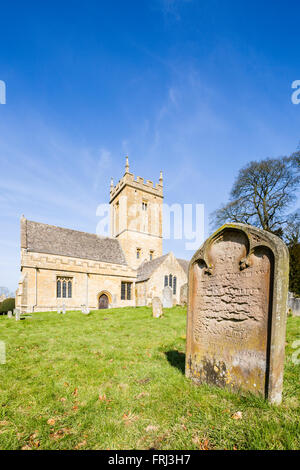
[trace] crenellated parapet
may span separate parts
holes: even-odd
[[[138,176],[135,178],[134,174],[129,172],[129,168],[128,157],[126,157],[125,171],[124,175],[115,186],[112,179],[111,181],[110,190],[110,204],[114,200],[116,196],[120,193],[125,186],[128,186],[138,190],[142,190],[143,191],[162,198],[163,196],[163,182],[162,171],[160,174],[159,182],[155,184],[149,180],[144,181],[144,178]]]

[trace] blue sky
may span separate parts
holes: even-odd
[[[129,155],[131,172],[157,182],[161,168],[164,173],[165,203],[204,203],[207,215],[225,201],[239,169],[250,160],[289,154],[297,148],[300,140],[300,106],[291,103],[291,83],[300,78],[299,47],[299,2],[210,0],[88,1],[84,2],[6,2],[1,4],[0,55],[0,79],[5,81],[7,89],[6,105],[0,105],[0,285],[15,290],[19,276],[19,219],[22,213],[29,219],[95,233],[99,218],[95,215],[98,204],[108,201],[110,176],[117,180],[123,175],[125,155]],[[190,258],[192,253],[184,250],[185,241],[169,241],[164,242],[164,252],[172,250],[178,256]]]

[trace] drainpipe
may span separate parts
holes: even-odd
[[[33,313],[35,310],[36,305],[37,307],[37,272],[38,268],[36,266],[35,271],[35,304],[34,304],[32,309]]]
[[[86,306],[88,309],[88,283],[89,275],[90,274],[86,273]]]

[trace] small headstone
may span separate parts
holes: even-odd
[[[293,316],[300,316],[300,298],[294,297],[294,294],[290,292],[289,291],[288,298],[288,308]]]
[[[7,316],[8,318],[12,318],[12,311],[8,311]]]
[[[182,306],[186,306],[187,304],[188,288],[188,284],[186,283],[182,285],[180,289],[180,305]]]
[[[20,311],[17,309],[15,309],[15,320],[18,321],[20,320]]]
[[[172,291],[171,287],[167,286],[165,287],[164,287],[162,292],[163,300],[163,307],[166,308],[171,308],[173,305],[173,301],[172,296],[173,298]]]
[[[284,360],[289,257],[287,248],[281,239],[270,233],[245,224],[230,224],[222,227],[213,234],[192,257],[189,270],[188,321],[187,330],[186,375],[198,383],[206,383],[229,388],[234,391],[245,390],[265,396],[272,403],[281,403]]]
[[[65,304],[63,304],[62,309],[62,314],[66,314],[66,308]]]
[[[90,312],[89,308],[85,305],[82,305],[81,308],[82,313],[86,315],[88,315]]]
[[[163,313],[162,308],[162,303],[159,297],[154,297],[152,300],[152,309],[153,317],[158,318],[160,318],[161,317]]]

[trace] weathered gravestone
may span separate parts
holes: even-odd
[[[89,308],[84,304],[81,306],[81,310],[83,314],[88,315],[90,312]]]
[[[12,318],[12,311],[8,311],[7,316],[8,318]]]
[[[199,383],[207,383],[231,388],[236,391],[241,389],[264,395],[271,403],[280,403],[282,392],[286,321],[286,307],[288,288],[288,251],[284,243],[274,235],[245,224],[229,224],[223,226],[212,235],[193,256],[189,266],[188,323],[187,328],[186,375]]]
[[[293,316],[300,316],[300,298],[296,298],[293,293],[289,292],[288,297],[288,308],[291,312]]]
[[[153,317],[158,318],[160,318],[161,317],[163,313],[162,308],[162,303],[159,297],[154,297],[152,300],[152,309]]]
[[[180,304],[181,306],[185,306],[187,305],[188,289],[188,284],[186,283],[182,285],[180,289]]]
[[[63,304],[62,309],[62,314],[66,314],[66,308],[65,304]]]
[[[20,321],[20,311],[17,309],[14,310],[15,315],[15,319],[16,321]]]
[[[162,292],[163,298],[163,307],[166,308],[170,308],[173,306],[172,293],[172,288],[168,286],[167,286],[165,287],[164,287]]]

